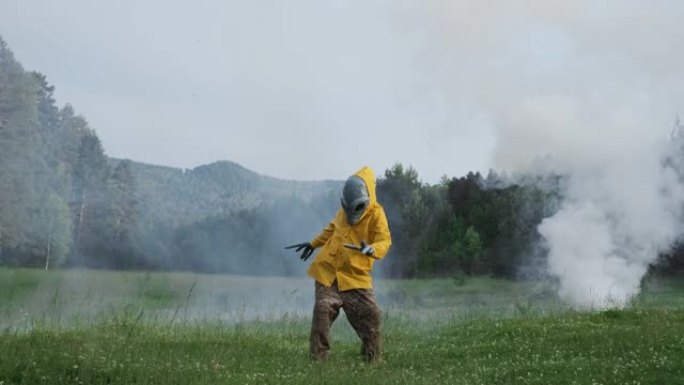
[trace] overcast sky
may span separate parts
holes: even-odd
[[[305,1],[133,0],[103,1],[81,0],[1,0],[0,5],[0,32],[26,69],[43,72],[56,88],[58,104],[71,103],[98,132],[109,155],[151,163],[190,168],[218,160],[232,160],[260,173],[287,179],[342,179],[365,163],[380,173],[397,161],[415,167],[425,182],[436,182],[441,175],[459,176],[468,171],[504,168],[519,161],[520,155],[507,152],[508,142],[534,142],[536,133],[517,136],[517,127],[532,122],[572,130],[606,111],[644,109],[638,120],[651,122],[656,127],[667,127],[680,112],[684,85],[682,78],[682,1],[574,1],[544,0],[517,2],[427,0],[423,1]],[[596,109],[576,120],[571,105],[592,100],[578,110]]]

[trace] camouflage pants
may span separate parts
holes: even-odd
[[[315,301],[310,339],[310,351],[312,359],[317,360],[325,359],[328,355],[330,348],[330,327],[337,317],[342,307],[348,320],[362,341],[361,354],[366,361],[379,361],[381,357],[381,312],[376,303],[374,294],[372,289],[356,289],[345,291],[339,291],[336,281],[331,287],[326,287],[316,281],[315,288]]]

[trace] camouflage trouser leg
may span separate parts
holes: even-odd
[[[329,288],[317,282],[315,284],[315,300],[310,338],[310,350],[311,358],[315,360],[321,360],[327,358],[330,348],[330,327],[339,314],[339,311],[343,304],[342,299],[335,283]]]
[[[342,292],[343,307],[348,320],[362,341],[361,354],[366,361],[373,362],[380,361],[382,357],[381,324],[381,312],[376,303],[374,294],[372,289],[357,289]]]
[[[322,359],[326,358],[330,349],[330,328],[339,313],[339,309],[343,307],[348,320],[362,341],[361,355],[368,361],[379,361],[381,357],[381,312],[375,301],[372,289],[357,289],[341,292],[335,282],[329,289],[316,281],[315,302],[310,341],[310,350],[312,359]]]

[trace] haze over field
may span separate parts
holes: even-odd
[[[343,179],[364,163],[382,171],[398,161],[414,165],[426,182],[435,183],[442,176],[492,168],[513,175],[563,175],[563,202],[539,229],[548,253],[548,272],[560,279],[560,296],[579,307],[623,306],[637,291],[648,266],[679,239],[683,198],[681,155],[667,136],[684,106],[684,54],[675,49],[684,38],[684,3],[673,1],[529,1],[519,4],[434,0],[412,3],[386,1],[360,2],[214,2],[172,3],[156,0],[102,4],[81,0],[47,3],[34,0],[9,0],[0,5],[0,30],[27,67],[49,74],[59,99],[75,104],[97,130],[109,155],[171,166],[190,167],[226,158],[264,174],[291,179]]]

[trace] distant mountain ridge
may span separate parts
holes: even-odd
[[[307,201],[322,195],[336,195],[341,185],[342,181],[297,181],[280,179],[259,174],[231,161],[220,161],[188,169],[148,164],[134,161],[115,158],[109,158],[110,165],[114,168],[123,161],[128,161],[137,183],[138,201],[141,214],[152,223],[159,222],[174,226],[182,225],[198,221],[209,217],[228,214],[257,207],[266,204],[271,204],[281,199],[294,197]]]

